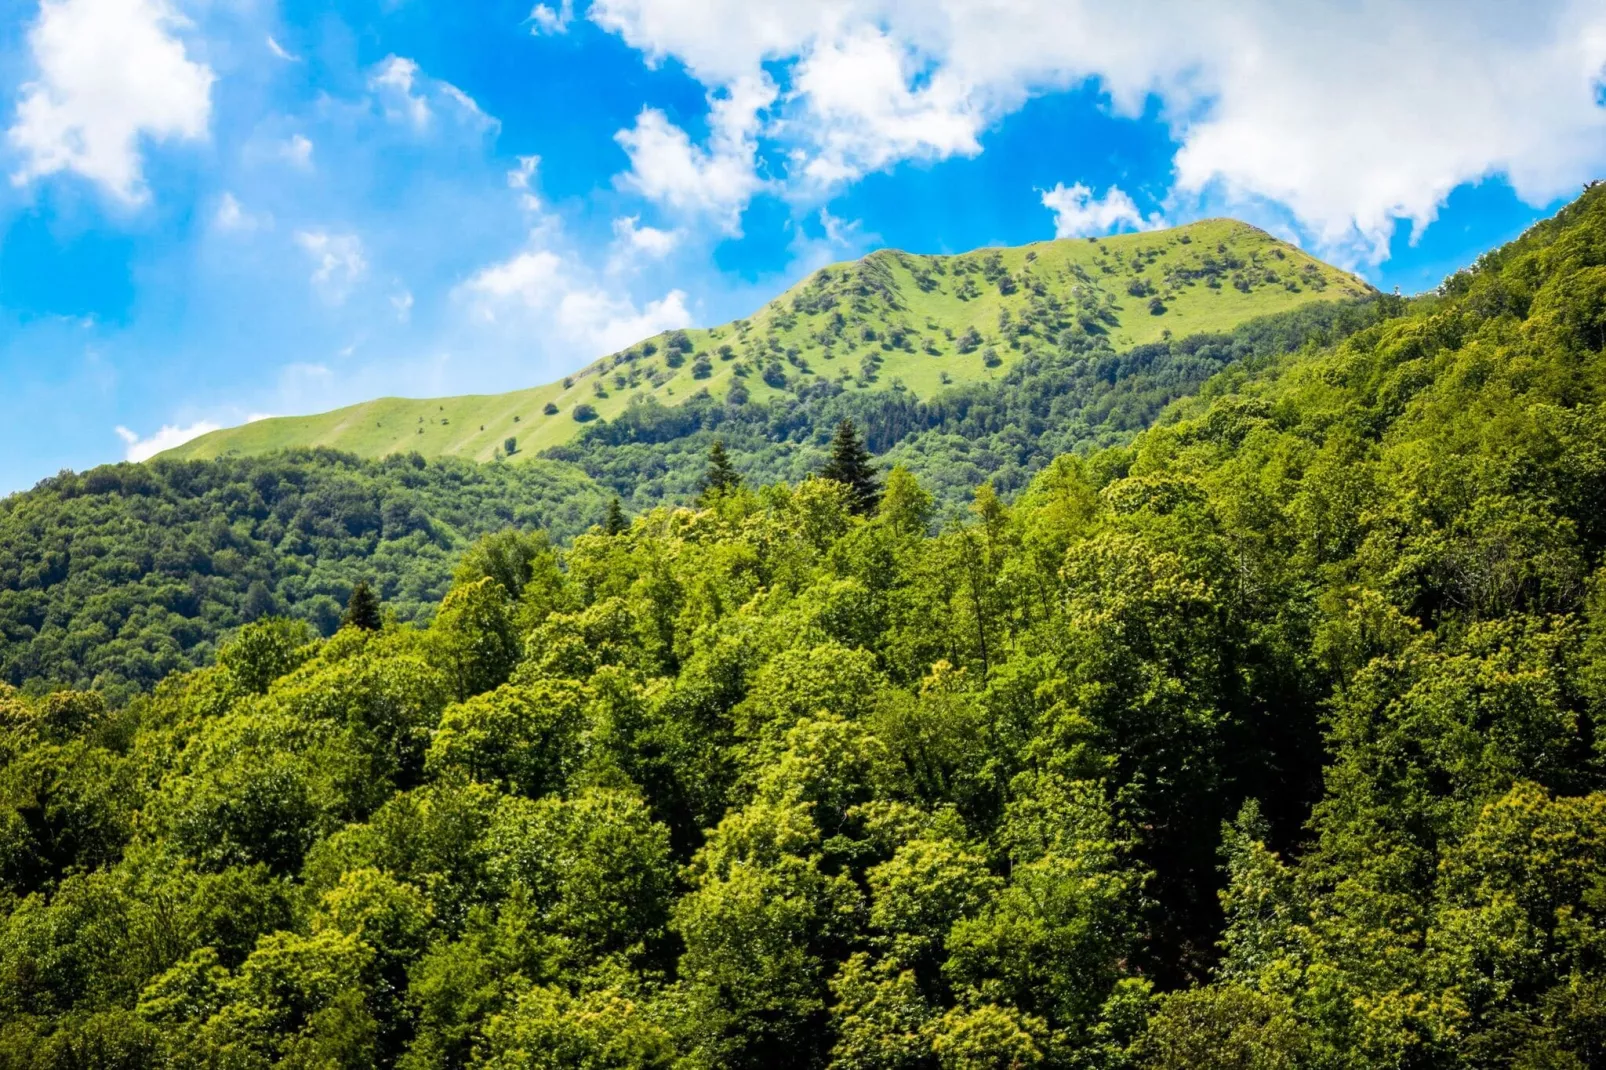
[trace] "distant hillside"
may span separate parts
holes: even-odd
[[[1360,297],[1372,291],[1366,284],[1251,226],[1231,220],[1210,220],[1166,231],[1084,240],[1061,240],[945,257],[886,251],[819,270],[750,317],[724,326],[666,333],[600,360],[560,382],[505,394],[418,400],[385,398],[319,415],[266,420],[205,435],[163,455],[186,460],[257,454],[293,447],[329,447],[371,458],[406,452],[489,461],[502,456],[506,438],[517,439],[517,462],[573,440],[588,422],[615,419],[642,400],[670,407],[706,397],[737,405],[806,395],[826,381],[863,393],[900,389],[924,400],[950,386],[1003,381],[1012,369],[1045,352],[1074,348],[1078,341],[1103,340],[1116,352],[1169,338],[1226,331],[1249,320],[1323,301]]]
[[[470,540],[507,527],[544,528],[561,541],[604,519],[607,499],[593,482],[571,466],[547,462],[515,467],[409,456],[371,462],[327,451],[299,451],[266,458],[114,465],[48,478],[30,491],[0,499],[0,693],[7,684],[41,691],[56,686],[96,687],[117,701],[150,687],[169,673],[209,663],[220,636],[263,615],[283,615],[306,621],[327,635],[339,625],[342,608],[358,580],[369,580],[400,620],[427,618],[447,588],[453,566]]]

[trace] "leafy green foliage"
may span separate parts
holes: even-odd
[[[863,442],[883,467],[902,463],[952,512],[966,506],[976,485],[990,481],[1001,493],[1016,494],[1056,456],[1123,444],[1156,420],[1168,404],[1195,393],[1228,367],[1247,374],[1274,357],[1312,345],[1331,344],[1377,321],[1382,302],[1314,303],[1291,312],[1238,325],[1230,333],[1167,338],[1116,353],[1106,336],[1069,336],[1018,361],[996,382],[955,384],[919,398],[908,390],[861,392],[823,381],[793,395],[737,405],[709,396],[694,397],[670,407],[645,398],[545,456],[575,464],[643,510],[664,501],[688,501],[701,490],[695,483],[714,440],[720,440],[750,482],[799,481],[829,461],[832,432],[846,419],[863,431]]]
[[[501,531],[472,547],[428,626],[393,620],[324,637],[295,621],[252,622],[216,658],[121,707],[89,692],[0,693],[0,1062],[18,1065],[1089,1068],[1590,1067],[1606,1053],[1606,419],[1606,355],[1596,281],[1606,261],[1606,189],[1597,190],[1424,300],[1378,304],[1379,318],[1335,343],[1238,365],[1128,445],[1050,461],[1012,502],[983,485],[964,518],[931,532],[932,496],[896,467],[873,515],[836,479],[729,489],[698,509],[662,506],[554,549],[543,536]]]
[[[115,465],[56,477],[0,503],[0,680],[20,687],[95,686],[116,703],[153,686],[170,673],[209,663],[224,636],[258,616],[284,615],[306,621],[323,634],[333,633],[359,584],[366,581],[400,620],[427,618],[446,591],[454,560],[476,536],[505,527],[545,528],[560,537],[584,530],[603,516],[605,497],[579,472],[559,465],[485,466],[401,456],[374,463],[322,451],[260,459]]]

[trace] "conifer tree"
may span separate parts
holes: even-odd
[[[628,527],[628,522],[623,511],[620,498],[616,496],[610,502],[609,509],[604,524],[604,532],[608,535],[618,535],[624,532]]]
[[[846,485],[853,492],[855,512],[864,515],[874,511],[879,501],[881,490],[868,450],[860,441],[852,421],[845,418],[839,423],[832,442],[831,457],[819,473],[820,478],[830,479]]]
[[[741,479],[732,464],[722,439],[715,439],[709,451],[707,468],[700,484],[699,504],[706,507],[718,498],[740,487]]]
[[[367,580],[361,580],[354,587],[348,601],[342,620],[342,626],[352,626],[369,631],[379,631],[382,627],[382,621],[379,597]]]

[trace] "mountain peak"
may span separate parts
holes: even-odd
[[[298,446],[328,446],[370,457],[402,452],[496,460],[514,438],[513,462],[567,441],[593,420],[614,418],[638,400],[673,406],[704,393],[739,405],[830,385],[852,390],[904,389],[928,398],[950,385],[997,379],[1030,354],[1100,337],[1119,350],[1168,337],[1222,331],[1259,316],[1282,312],[1312,301],[1362,296],[1372,291],[1366,283],[1251,225],[1232,219],[1209,219],[1170,229],[1097,237],[1067,238],[939,255],[885,249],[816,270],[748,317],[715,327],[667,331],[600,358],[556,383],[505,394],[416,400],[389,397],[314,416],[270,419],[205,435],[163,455],[182,459],[258,453]]]

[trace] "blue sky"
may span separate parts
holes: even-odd
[[[142,456],[199,430],[270,414],[316,411],[378,395],[499,391],[544,382],[652,331],[743,316],[811,268],[886,245],[936,253],[1236,214],[1389,287],[1418,292],[1563,203],[1606,167],[1606,11],[1597,3],[1462,3],[1453,21],[1431,6],[1380,0],[1319,4],[1094,3],[1090,0],[632,0],[318,3],[286,0],[0,0],[0,254],[0,493],[60,470]]]

